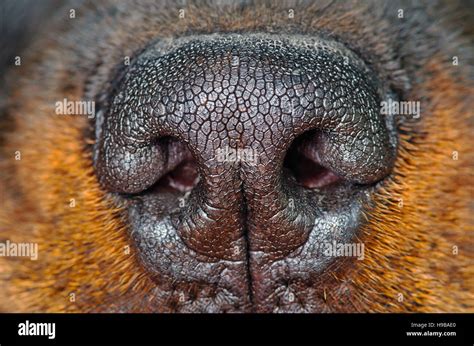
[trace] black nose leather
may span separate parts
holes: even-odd
[[[132,233],[145,265],[161,284],[167,280],[207,282],[223,289],[221,299],[228,304],[237,298],[245,306],[267,311],[274,305],[272,294],[278,290],[279,279],[298,280],[321,274],[331,261],[315,249],[318,243],[331,240],[350,241],[356,236],[367,188],[389,174],[396,155],[396,139],[388,119],[379,114],[380,85],[373,73],[356,55],[340,44],[318,38],[228,34],[182,38],[171,41],[157,40],[139,54],[119,82],[119,86],[96,125],[97,138],[95,162],[98,179],[107,190],[121,194],[127,200]]]

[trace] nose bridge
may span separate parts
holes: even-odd
[[[183,113],[183,119],[190,118],[192,131],[185,127],[181,128],[179,135],[187,140],[196,159],[201,162],[200,168],[201,182],[191,194],[189,207],[175,222],[183,239],[188,246],[199,252],[230,259],[240,259],[235,250],[247,235],[253,213],[249,213],[248,207],[253,206],[269,196],[259,198],[255,191],[248,187],[256,184],[270,188],[270,181],[277,182],[278,171],[284,155],[281,147],[286,145],[283,137],[289,136],[288,127],[284,122],[290,120],[292,110],[282,104],[281,97],[288,93],[282,90],[283,86],[281,77],[267,65],[244,52],[229,49],[210,58],[214,65],[198,74],[190,84],[200,86],[199,91],[184,106],[190,113]],[[208,89],[212,80],[212,90]]]
[[[267,61],[251,52],[230,46],[228,49],[206,58],[213,64],[190,74],[183,72],[193,96],[186,100],[183,107],[184,111],[177,116],[183,119],[178,126],[179,136],[185,139],[190,144],[198,159],[202,161],[212,177],[214,172],[221,172],[223,166],[232,169],[244,165],[251,170],[259,162],[261,167],[271,161],[281,160],[285,154],[279,149],[287,147],[297,132],[302,111],[299,106],[310,102],[310,95],[303,101],[298,100],[315,91],[307,76],[296,70],[295,76],[277,63]],[[181,89],[178,93],[186,94],[188,92]]]
[[[251,54],[230,49],[210,58],[214,65],[198,74],[192,83],[199,85],[204,81],[200,90],[184,107],[192,112],[183,115],[184,119],[189,116],[199,124],[195,129],[195,133],[187,128],[182,129],[182,136],[186,136],[197,158],[201,163],[201,184],[192,192],[196,205],[189,208],[189,212],[176,223],[180,227],[182,236],[188,246],[201,252],[205,249],[226,258],[235,258],[233,250],[240,237],[256,240],[255,250],[277,251],[283,255],[301,245],[307,234],[309,225],[301,225],[299,221],[287,217],[287,205],[291,196],[287,195],[281,187],[281,170],[286,151],[301,127],[302,115],[301,105],[307,106],[311,97],[305,94],[314,93],[314,87],[303,70],[297,67],[288,70],[277,63],[272,64]],[[212,91],[207,90],[206,82],[212,81]],[[277,234],[276,229],[284,230],[284,234]],[[215,240],[219,239],[219,252]]]

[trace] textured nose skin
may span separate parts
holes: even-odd
[[[137,58],[121,81],[118,91],[99,120],[97,129],[96,168],[100,182],[110,191],[138,195],[132,198],[129,210],[132,232],[146,265],[162,285],[165,280],[202,282],[222,288],[220,299],[233,306],[239,301],[240,309],[272,310],[275,305],[273,294],[279,290],[276,277],[297,280],[320,274],[329,261],[317,252],[316,244],[331,239],[352,240],[359,224],[361,190],[356,186],[376,182],[388,174],[395,158],[395,141],[379,111],[379,86],[367,67],[354,54],[338,44],[318,39],[299,38],[290,40],[280,37],[270,39],[260,34],[192,37],[168,42],[158,41],[148,47]],[[316,132],[306,153],[342,179],[343,183],[331,192],[306,189],[296,182],[290,171],[284,167],[285,158],[294,140],[310,130]],[[177,192],[143,193],[180,162],[184,148],[174,149],[160,144],[159,138],[171,137],[181,142],[196,163],[200,178],[196,187],[184,195]]]

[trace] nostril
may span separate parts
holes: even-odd
[[[198,165],[187,145],[178,139],[170,136],[158,138],[155,142],[155,145],[160,146],[166,154],[162,163],[163,167],[162,174],[155,184],[143,192],[151,191],[156,192],[175,190],[181,192],[186,192],[191,190],[195,187],[199,180]]]
[[[168,173],[164,176],[156,183],[158,190],[165,189],[173,189],[182,192],[187,192],[192,190],[196,186],[200,179],[198,171],[197,163],[192,159],[188,159],[183,162],[179,164],[176,168]]]
[[[169,136],[156,138],[152,143],[153,146],[158,147],[163,154],[162,160],[159,164],[161,173],[153,185],[139,192],[140,195],[153,194],[168,192],[186,192],[190,191],[196,186],[199,181],[199,176],[198,165],[186,143],[176,138]]]
[[[154,139],[150,139],[148,143],[143,144],[137,142],[130,146],[123,146],[105,141],[99,143],[99,152],[96,163],[97,172],[100,182],[112,192],[116,192],[125,195],[142,195],[148,192],[155,192],[172,189],[181,192],[189,191],[197,184],[199,175],[196,162],[187,144],[177,138],[169,136],[163,136]]]
[[[318,141],[319,133],[316,131],[308,131],[294,140],[287,153],[284,162],[284,167],[289,171],[299,184],[308,189],[320,188],[331,185],[335,185],[343,179],[321,164],[318,152]]]

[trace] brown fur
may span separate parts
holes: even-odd
[[[57,42],[54,35],[41,39],[24,59],[26,65],[11,73],[16,83],[9,98],[8,111],[14,130],[6,133],[1,155],[1,181],[0,238],[18,242],[39,242],[39,258],[36,262],[20,258],[0,258],[0,309],[9,311],[174,311],[179,301],[171,299],[168,306],[155,306],[151,298],[154,285],[138,263],[132,248],[129,255],[124,249],[129,245],[123,213],[110,195],[101,190],[94,175],[90,151],[85,140],[90,124],[83,116],[54,116],[54,102],[65,98],[82,100],[84,89],[91,92],[101,88],[111,72],[103,66],[119,65],[125,55],[131,55],[153,37],[175,35],[191,32],[241,31],[279,31],[311,33],[320,30],[344,42],[371,63],[373,68],[408,100],[422,100],[421,121],[403,123],[399,155],[394,173],[378,190],[375,207],[366,211],[368,222],[360,236],[366,248],[365,260],[343,272],[334,271],[326,285],[318,287],[319,299],[324,302],[322,311],[474,311],[472,188],[472,130],[473,88],[465,66],[451,66],[451,56],[461,55],[466,44],[460,33],[452,34],[449,22],[457,12],[443,11],[445,22],[427,24],[418,40],[413,32],[413,42],[398,42],[408,37],[376,5],[355,6],[349,5],[307,5],[259,3],[245,8],[235,5],[217,10],[215,6],[203,4],[185,6],[185,19],[177,20],[179,6],[164,11],[142,3],[133,8],[138,19],[133,19],[126,10],[96,18],[78,33],[64,35],[64,41]],[[58,20],[50,29],[54,32],[82,26],[85,19],[79,16],[73,24]],[[295,20],[288,19],[287,10],[295,8]],[[14,161],[14,152],[21,151],[22,161]],[[453,151],[459,152],[459,160],[452,160]],[[76,199],[76,207],[69,207],[70,198]],[[459,247],[459,254],[453,254],[453,246]],[[75,293],[75,302],[70,301],[70,293]],[[86,13],[87,4],[78,14]],[[406,17],[416,13],[406,10]]]

